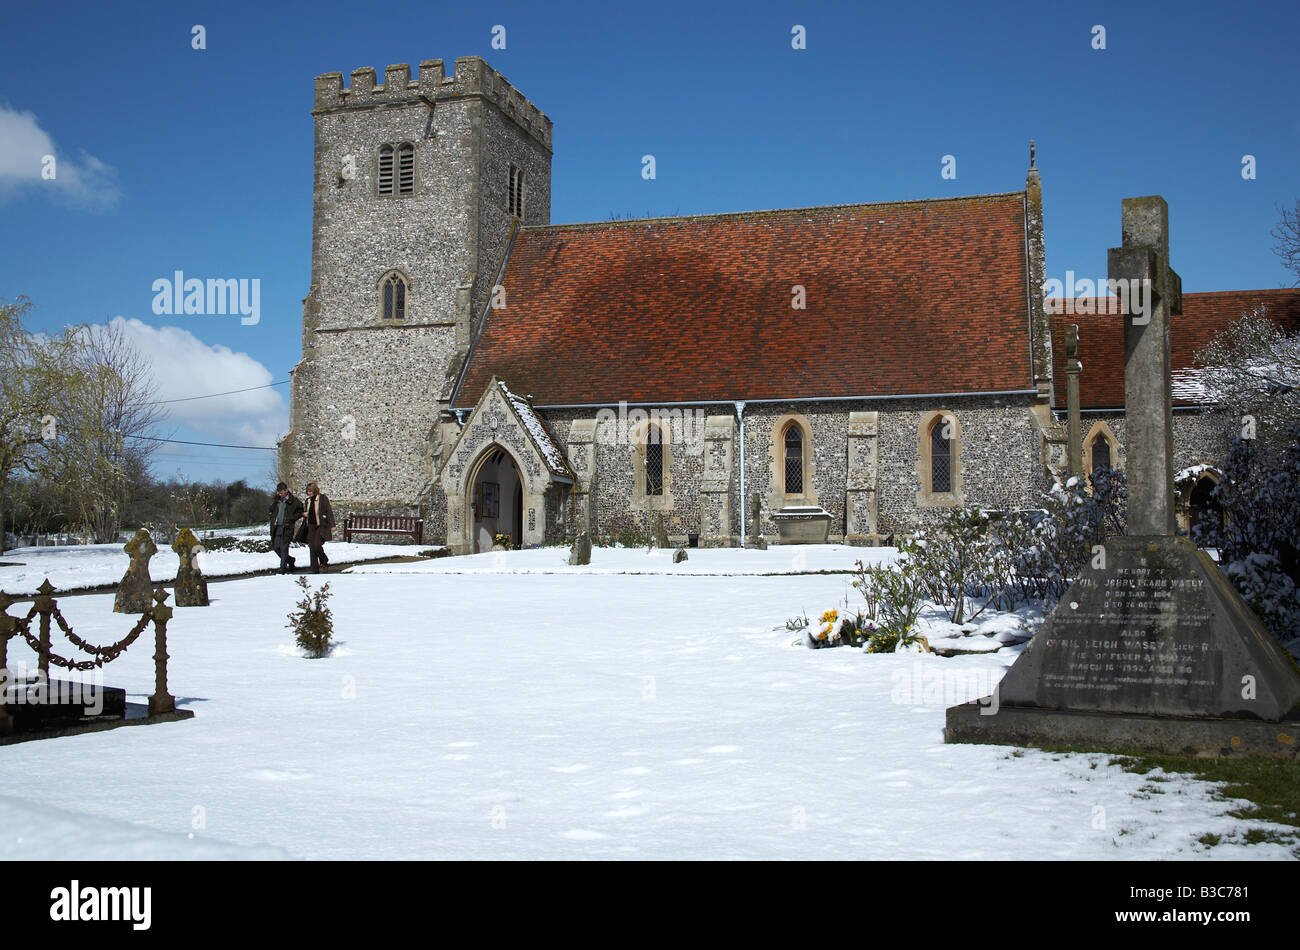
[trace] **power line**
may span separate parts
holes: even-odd
[[[158,442],[224,448],[269,451],[277,451],[277,447],[268,447],[210,443],[182,440],[167,439],[137,435],[129,435],[125,437]]]
[[[231,391],[205,395],[179,398],[166,400],[161,400],[145,403],[142,405],[157,405],[204,399],[241,393],[288,384],[291,380],[284,380],[268,384]]]
[[[260,464],[252,457],[239,458],[235,457],[219,457],[158,453],[150,456],[150,462],[161,460],[165,463],[175,462],[180,463],[200,463],[204,465],[227,465],[254,466]]]

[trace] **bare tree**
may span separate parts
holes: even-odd
[[[1283,265],[1296,276],[1298,285],[1300,282],[1300,200],[1297,201],[1293,209],[1280,209],[1280,222],[1270,233],[1276,241],[1274,250],[1282,261]]]
[[[1270,318],[1266,307],[1261,306],[1232,323],[1194,355],[1194,368],[1176,373],[1175,382],[1180,394],[1205,403],[1216,403],[1235,420],[1251,419],[1261,436],[1283,431],[1288,423],[1300,418],[1300,333],[1290,332]]]
[[[121,322],[82,329],[77,338],[76,371],[79,381],[66,409],[67,423],[61,431],[57,448],[50,453],[46,476],[56,478],[66,497],[66,509],[95,542],[115,541],[133,486],[132,474],[144,470],[157,444],[145,437],[155,430],[166,415],[156,402],[156,388],[146,361],[127,339]]]
[[[171,497],[177,517],[177,528],[182,527],[185,521],[196,530],[212,520],[215,514],[213,494],[210,486],[200,482],[194,482],[178,468],[171,492]]]
[[[76,373],[71,366],[76,348],[76,330],[54,337],[29,333],[21,321],[30,308],[30,300],[21,296],[12,304],[0,303],[0,554],[4,551],[5,542],[3,526],[12,478],[16,473],[35,473],[58,436],[68,400],[75,391]]]

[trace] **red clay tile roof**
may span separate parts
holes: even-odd
[[[1023,192],[979,197],[527,228],[517,236],[504,277],[507,308],[490,311],[453,405],[472,407],[494,373],[539,406],[716,401],[1025,390],[1033,387],[1029,353]],[[792,286],[806,289],[806,310],[792,310]]]
[[[1118,314],[1089,315],[1078,313],[1058,314],[1052,316],[1055,404],[1058,409],[1066,409],[1065,327],[1072,323],[1079,325],[1079,357],[1083,367],[1080,377],[1080,404],[1083,409],[1116,409],[1124,407],[1124,349],[1123,316]],[[1300,289],[1186,293],[1183,297],[1183,315],[1174,317],[1171,327],[1171,370],[1191,368],[1195,352],[1231,323],[1261,304],[1279,324],[1300,332]],[[1106,301],[1090,298],[1094,310]]]

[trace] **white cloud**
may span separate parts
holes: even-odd
[[[58,150],[50,136],[40,126],[35,114],[0,105],[0,201],[20,191],[45,191],[69,205],[94,211],[102,211],[115,205],[121,197],[115,169],[82,150],[75,158]]]
[[[172,326],[155,327],[134,318],[118,317],[111,322],[122,326],[124,334],[149,364],[157,387],[156,400],[174,400],[264,386],[274,381],[271,371],[247,353],[236,352],[223,345],[208,345],[186,330]],[[210,398],[168,403],[161,407],[167,411],[167,424],[189,426],[214,442],[272,447],[288,430],[288,407],[281,387],[256,389]]]

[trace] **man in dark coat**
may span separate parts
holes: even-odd
[[[313,573],[321,573],[322,568],[329,564],[329,560],[324,551],[323,544],[331,539],[334,522],[331,505],[328,498],[321,493],[316,482],[312,481],[305,487],[308,498],[305,509],[306,527],[306,539],[310,550]]]
[[[290,493],[285,482],[279,482],[270,506],[269,515],[273,550],[280,556],[280,574],[293,573],[296,561],[289,553],[290,543],[293,539],[294,528],[298,520],[303,514],[303,503]]]

